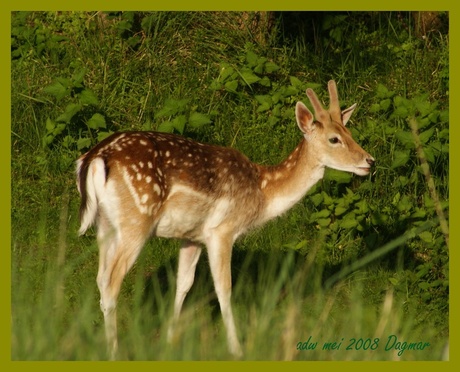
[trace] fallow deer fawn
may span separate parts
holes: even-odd
[[[186,295],[193,284],[196,266],[201,252],[201,244],[205,245],[208,252],[210,267],[227,334],[229,351],[236,356],[242,355],[231,308],[231,258],[233,242],[250,228],[258,226],[288,210],[324,175],[325,167],[351,172],[361,176],[369,175],[374,159],[354,141],[345,126],[357,104],[341,112],[335,81],[329,81],[330,109],[325,110],[314,92],[308,88],[306,93],[314,109],[315,117],[301,101],[296,104],[296,119],[303,136],[302,140],[286,160],[276,166],[264,166],[255,164],[235,149],[202,144],[176,135],[153,132],[124,132],[111,135],[77,160],[77,183],[81,198],[80,216],[81,226],[79,233],[83,234],[96,221],[100,257],[97,282],[101,297],[100,304],[104,316],[106,336],[110,353],[114,358],[117,351],[116,303],[122,280],[137,258],[147,238],[154,236],[182,239],[179,259],[173,320],[167,336],[171,339]]]

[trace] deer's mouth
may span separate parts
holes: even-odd
[[[369,167],[356,167],[356,169],[355,173],[358,175],[365,176],[363,175],[368,175],[370,172],[371,168]]]

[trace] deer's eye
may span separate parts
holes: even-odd
[[[340,139],[337,137],[331,137],[329,140],[330,143],[332,144],[336,144],[341,143]]]

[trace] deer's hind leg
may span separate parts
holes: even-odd
[[[202,249],[200,246],[187,240],[183,242],[179,252],[179,258],[177,276],[176,292],[174,304],[174,312],[172,322],[168,330],[168,341],[172,343],[174,336],[175,328],[177,324],[184,300],[194,281],[196,268]]]
[[[133,265],[139,254],[143,246],[148,235],[145,227],[141,224],[127,224],[115,226],[103,214],[99,217],[98,224],[99,266],[97,277],[97,283],[100,293],[100,306],[104,316],[105,331],[108,349],[111,359],[115,359],[117,354],[118,347],[117,330],[117,318],[116,314],[117,300],[124,277]]]
[[[207,240],[208,255],[210,267],[216,292],[220,306],[224,324],[227,332],[227,338],[230,353],[239,358],[243,355],[241,347],[238,340],[231,304],[232,283],[231,276],[231,259],[233,240],[224,234],[220,235],[217,231],[214,235],[209,236]]]

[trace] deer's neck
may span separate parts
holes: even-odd
[[[260,187],[264,194],[266,202],[262,220],[264,222],[280,215],[289,209],[303,197],[313,185],[323,178],[325,167],[318,161],[316,154],[309,153],[309,147],[307,142],[304,138],[301,142],[289,156],[288,158],[278,165],[266,167],[260,166]]]

